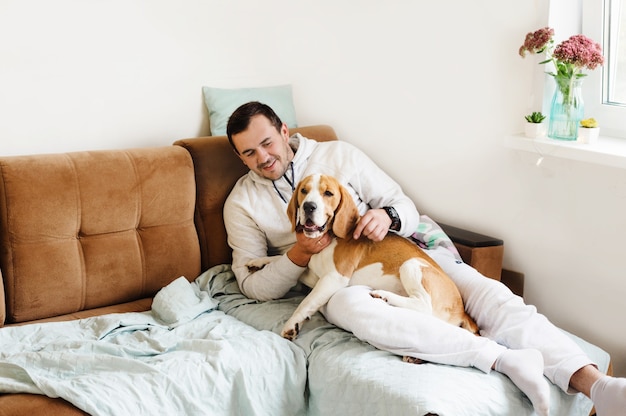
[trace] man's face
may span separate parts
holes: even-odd
[[[277,180],[285,173],[294,155],[292,150],[288,144],[289,134],[288,129],[284,123],[279,131],[275,128],[265,116],[257,115],[252,118],[248,127],[245,131],[232,135],[232,141],[238,152],[239,157],[249,169],[270,180]]]

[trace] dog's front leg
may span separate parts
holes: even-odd
[[[324,305],[327,303],[334,293],[348,285],[349,279],[336,271],[328,274],[319,279],[319,280],[310,293],[305,297],[289,319],[285,324],[280,335],[288,340],[294,340],[297,336],[304,321],[308,319]]]

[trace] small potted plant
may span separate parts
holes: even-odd
[[[525,116],[527,122],[525,126],[525,136],[530,138],[534,138],[545,137],[546,133],[546,127],[544,122],[546,116],[539,112],[534,112]]]
[[[580,121],[580,127],[578,130],[578,134],[577,141],[584,143],[591,144],[596,143],[599,137],[599,133],[600,129],[597,121],[593,118],[588,118]]]

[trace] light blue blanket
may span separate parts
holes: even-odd
[[[92,415],[295,415],[305,413],[306,359],[302,350],[292,343],[269,331],[259,331],[219,311],[210,311],[216,304],[209,301],[207,297],[199,297],[191,310],[174,306],[167,311],[174,321],[168,323],[156,318],[151,312],[115,314],[68,322],[38,324],[0,329],[0,393],[25,392],[63,398]],[[205,289],[195,282],[201,292]]]
[[[306,322],[298,338],[292,344],[277,335],[303,297],[301,292],[277,301],[260,302],[249,299],[241,294],[228,265],[214,267],[198,277],[192,287],[197,296],[197,302],[190,295],[189,288],[179,282],[162,314],[140,313],[111,315],[77,321],[0,329],[0,392],[27,392],[63,398],[93,415],[301,415],[421,415],[432,413],[442,416],[531,416],[533,412],[530,402],[505,376],[495,372],[485,374],[475,369],[432,364],[418,365],[403,363],[400,357],[375,348],[327,322],[319,313]],[[582,395],[567,395],[552,385],[551,416],[587,416],[592,403]],[[609,361],[606,352],[572,335],[573,339],[606,371]],[[218,311],[198,312],[214,307],[213,299],[219,302]],[[154,316],[168,317],[167,322]],[[192,303],[191,309],[181,306]]]
[[[419,365],[403,363],[401,357],[377,349],[327,322],[318,312],[305,323],[295,343],[306,352],[308,359],[308,385],[309,389],[308,414],[313,416],[344,415],[364,416],[370,415],[419,416],[431,413],[441,416],[530,416],[534,413],[530,400],[505,376],[496,372],[486,374],[474,368],[462,368],[428,363]],[[270,330],[278,334],[303,297],[301,293],[290,298],[261,303],[248,299],[241,294],[232,273],[225,269],[209,281],[208,292],[219,301],[219,309],[261,330]],[[569,395],[551,384],[551,416],[588,416],[593,404],[583,394]],[[599,366],[602,371],[607,371],[610,356],[604,351],[568,333]]]

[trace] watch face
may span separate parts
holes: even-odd
[[[400,228],[400,219],[395,208],[391,207],[384,207],[385,210],[388,215],[392,221],[390,228],[391,230],[398,231]]]

